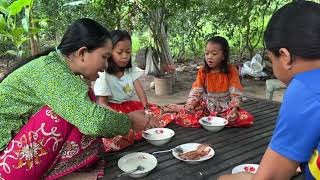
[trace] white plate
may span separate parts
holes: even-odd
[[[243,165],[239,165],[233,168],[232,170],[232,174],[243,172],[248,172],[254,174],[257,172],[259,165],[257,164],[241,164]]]
[[[211,158],[215,155],[215,151],[210,147],[210,151],[208,155],[204,156],[197,160],[185,160],[179,157],[179,153],[175,151],[172,151],[173,156],[176,158],[189,164],[197,164],[203,161],[207,160]],[[198,143],[186,143],[188,144],[183,144],[176,147],[176,148],[180,147],[183,151],[183,153],[191,151],[196,150],[199,145],[202,145]]]
[[[138,171],[128,174],[130,176],[136,178],[142,177],[146,175],[157,166],[157,159],[152,155],[147,153],[141,152],[137,152],[135,153],[131,153],[124,156],[120,158],[118,162],[118,166],[122,171],[127,172],[131,171],[137,168],[139,165],[144,167],[145,169],[142,171]]]

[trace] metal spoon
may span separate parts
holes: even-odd
[[[178,147],[167,150],[157,151],[156,151],[151,154],[155,154],[169,152],[173,151],[177,153],[183,153],[183,149],[179,146]]]
[[[118,178],[122,176],[123,175],[125,175],[133,173],[137,171],[143,171],[145,168],[144,167],[139,165],[138,167],[137,165],[137,168],[133,170],[119,174],[117,176]]]

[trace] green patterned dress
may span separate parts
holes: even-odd
[[[131,123],[126,115],[113,112],[101,107],[90,100],[88,96],[88,87],[82,79],[71,71],[68,65],[59,52],[51,52],[49,55],[41,57],[30,62],[16,70],[12,73],[0,83],[0,152],[4,149],[13,137],[28,121],[29,117],[46,105],[47,105],[56,113],[79,129],[83,134],[95,137],[112,137],[116,135],[120,135],[127,134],[130,129]]]

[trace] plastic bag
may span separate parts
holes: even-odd
[[[158,58],[154,56],[154,53],[152,49],[150,48],[148,48],[148,50],[146,58],[146,63],[145,74],[149,75],[153,75],[156,76],[160,74],[160,72],[157,62],[158,62],[156,58]]]
[[[256,54],[252,59],[251,61],[246,61],[243,65],[240,72],[241,76],[246,75],[248,75],[254,77],[260,77],[267,76],[267,74],[263,72],[263,69],[264,67],[262,63],[262,58],[260,54]]]

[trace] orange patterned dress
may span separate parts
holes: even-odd
[[[206,72],[202,66],[199,70],[195,81],[192,86],[187,102],[188,103],[196,104],[194,112],[190,112],[183,108],[181,109],[176,118],[175,122],[180,125],[186,127],[200,127],[198,120],[203,117],[211,115],[219,116],[229,120],[233,108],[237,108],[237,117],[233,122],[229,121],[228,127],[244,127],[252,125],[253,121],[253,116],[249,113],[240,107],[241,98],[242,90],[242,86],[240,82],[238,71],[234,65],[228,65],[228,73],[218,72]]]

